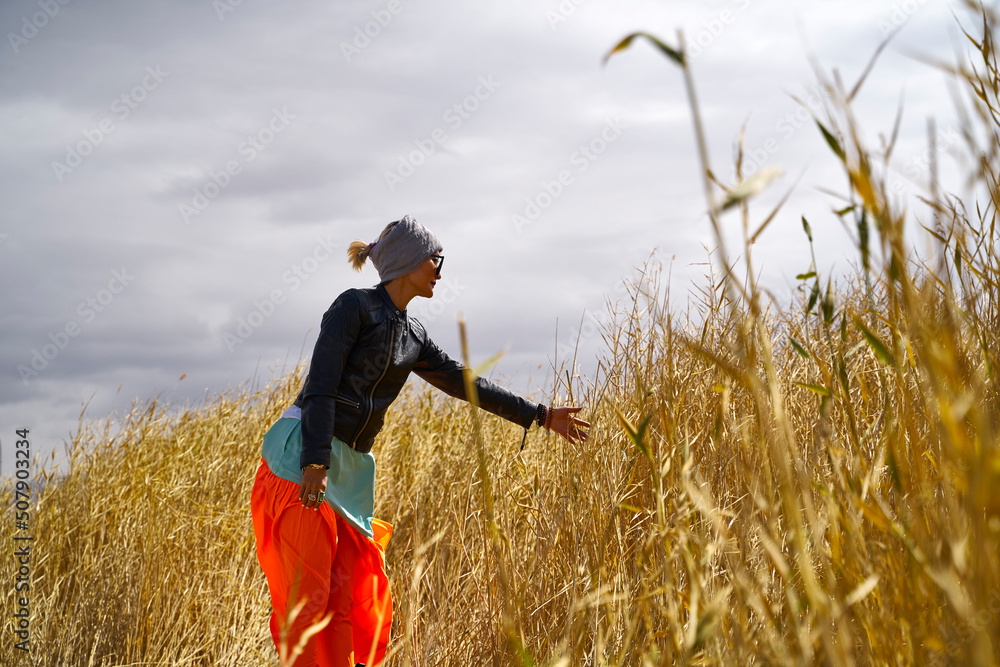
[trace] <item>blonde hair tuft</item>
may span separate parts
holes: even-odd
[[[359,272],[363,270],[363,266],[370,254],[373,247],[361,240],[354,240],[349,246],[347,250],[348,260],[354,269]],[[384,228],[376,242],[381,241],[399,221],[393,221]]]

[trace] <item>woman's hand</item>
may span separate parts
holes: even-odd
[[[325,493],[325,489],[327,485],[327,469],[306,468],[302,470],[302,480],[300,487],[299,499],[303,506],[307,509],[311,508],[318,511],[324,501]],[[314,498],[309,498],[311,494]]]
[[[577,418],[573,415],[583,409],[580,407],[560,407],[556,408],[551,408],[552,413],[550,428],[573,444],[577,444],[587,438],[590,423]]]

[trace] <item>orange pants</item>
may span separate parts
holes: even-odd
[[[270,630],[283,667],[354,667],[357,661],[372,666],[382,663],[387,649],[392,609],[387,577],[384,570],[384,549],[391,533],[391,525],[375,520],[375,541],[360,534],[324,502],[319,511],[304,508],[298,499],[300,484],[274,476],[263,459],[256,475],[251,502],[258,558],[267,579],[273,610],[270,620]],[[324,626],[316,632],[316,626],[325,622]]]

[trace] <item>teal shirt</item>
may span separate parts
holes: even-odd
[[[367,536],[373,538],[375,459],[371,452],[360,453],[334,437],[329,464],[325,500],[344,520]],[[301,484],[302,472],[299,466],[302,446],[301,433],[300,409],[292,406],[272,426],[263,439],[262,456],[272,472],[280,478]]]

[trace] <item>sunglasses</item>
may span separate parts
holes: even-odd
[[[440,277],[444,261],[444,255],[430,255],[431,259],[435,260],[435,265],[437,270],[436,273],[437,276]]]

